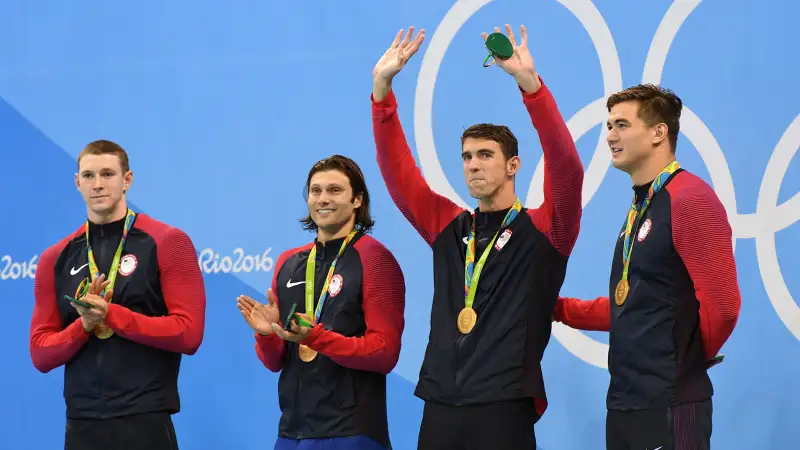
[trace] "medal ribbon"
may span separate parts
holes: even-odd
[[[678,161],[673,161],[663,169],[656,177],[649,188],[648,193],[642,204],[641,209],[635,195],[630,209],[627,215],[627,219],[625,231],[625,237],[623,249],[623,269],[622,280],[627,280],[630,258],[632,253],[633,241],[632,231],[634,223],[643,216],[651,201],[654,196],[663,186],[670,176],[680,168]]]
[[[475,263],[476,241],[475,243],[476,225],[474,218],[468,243],[465,264],[465,304],[466,308],[471,308],[473,304],[476,293],[478,282],[484,265],[493,246],[495,241],[502,230],[510,224],[521,210],[522,206],[518,197],[506,215],[500,227],[490,242],[485,249],[476,266]]]
[[[360,225],[356,225],[343,242],[336,257],[332,263],[325,279],[316,308],[313,323],[315,324],[319,322],[323,305],[327,298],[329,284],[332,277],[339,258],[343,253],[349,243],[361,229]],[[316,244],[311,248],[306,267],[306,288],[305,292],[306,314],[314,309],[314,288],[316,257]]]
[[[118,271],[124,245],[129,231],[132,227],[137,215],[129,208],[126,213],[125,224],[122,236],[114,257],[107,279],[109,282],[108,286],[99,294],[103,296],[107,290],[112,290],[114,286]],[[91,246],[89,236],[89,224],[87,220],[85,233],[88,252],[88,261],[90,273],[90,280],[93,280],[100,276],[99,270],[96,263]],[[85,289],[88,289],[88,280],[83,280],[87,282]]]

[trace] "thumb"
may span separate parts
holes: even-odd
[[[110,289],[106,291],[103,297],[104,300],[109,303],[111,302],[113,295],[113,289]]]
[[[272,291],[272,287],[267,290],[267,297],[269,306],[273,306],[275,305],[277,300],[273,290]]]

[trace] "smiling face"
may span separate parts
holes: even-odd
[[[355,222],[356,210],[362,205],[362,196],[354,196],[352,187],[346,174],[338,170],[325,170],[314,173],[310,180],[308,188],[308,207],[309,215],[318,229],[319,236],[324,240],[331,239],[343,233],[347,234]]]
[[[682,102],[672,91],[652,84],[643,84],[632,87],[611,95],[607,101],[607,106],[609,113],[607,124],[608,133],[607,139],[614,167],[629,174],[635,185],[643,184],[652,180],[669,161],[673,160],[679,131]]]
[[[665,136],[665,133],[659,132],[658,127],[648,127],[646,123],[638,117],[639,103],[631,100],[614,105],[611,109],[607,123],[608,132],[607,140],[612,156],[612,165],[616,168],[628,173],[645,164],[654,153],[654,149]]]
[[[133,175],[130,170],[124,170],[120,157],[114,154],[85,154],[79,157],[79,170],[75,177],[76,184],[87,206],[87,214],[90,220],[95,223],[105,223],[123,218],[128,208],[124,197],[132,182]]]

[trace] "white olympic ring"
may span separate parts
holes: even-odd
[[[697,150],[708,169],[712,184],[727,212],[732,229],[734,249],[737,238],[755,238],[758,264],[767,295],[783,323],[796,338],[800,340],[800,309],[793,299],[781,274],[776,251],[774,234],[798,221],[800,217],[800,192],[782,204],[777,205],[779,191],[790,162],[800,146],[800,114],[796,117],[778,143],[769,161],[760,187],[756,214],[738,214],[732,175],[720,146],[705,124],[684,104],[680,130]],[[414,128],[421,169],[432,189],[463,207],[470,208],[450,185],[441,167],[434,144],[432,124],[433,92],[439,68],[452,39],[467,20],[492,0],[462,0],[454,3],[434,32],[422,60],[416,89],[414,113]],[[612,93],[622,89],[621,65],[612,35],[603,17],[590,0],[557,0],[578,19],[589,35],[598,54],[603,78],[604,96],[590,103],[566,122],[575,142],[598,124],[603,124],[606,118],[605,99]],[[680,27],[701,0],[676,0],[669,8],[657,29],[650,46],[644,66],[642,82],[659,84],[667,55]],[[552,335],[570,352],[585,362],[601,368],[607,368],[608,345],[594,340],[580,331],[555,322]],[[597,191],[610,165],[611,159],[605,141],[606,129],[602,126],[595,152],[585,174],[582,196],[584,208]],[[525,203],[528,208],[542,203],[543,166],[541,158],[530,185]]]

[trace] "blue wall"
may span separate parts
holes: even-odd
[[[611,92],[642,81],[659,82],[677,91],[686,104],[678,153],[682,165],[712,183],[726,205],[736,237],[735,248],[743,300],[740,323],[723,351],[728,359],[710,372],[715,386],[714,449],[781,449],[798,447],[800,299],[800,156],[800,90],[796,81],[800,44],[796,32],[799,5],[775,0],[752,2],[583,1],[327,2],[215,2],[129,2],[123,7],[102,2],[3,1],[0,16],[0,199],[0,294],[5,302],[0,338],[5,344],[0,381],[7,387],[0,409],[0,449],[51,449],[63,446],[64,414],[61,368],[43,376],[32,367],[27,349],[33,300],[32,269],[41,251],[81,224],[86,211],[73,182],[76,155],[87,142],[105,137],[120,143],[130,152],[135,178],[130,197],[133,207],[186,230],[194,240],[209,292],[205,341],[196,356],[185,358],[180,379],[183,410],[175,419],[182,449],[271,449],[277,430],[276,376],[262,367],[254,354],[252,334],[236,309],[235,297],[243,292],[262,299],[279,253],[313,239],[295,221],[306,212],[301,189],[311,163],[334,152],[349,155],[362,164],[374,199],[375,235],[395,253],[405,273],[408,290],[402,357],[389,382],[390,430],[396,449],[414,449],[423,405],[412,394],[427,339],[432,286],[431,252],[392,204],[375,163],[369,104],[372,67],[399,29],[411,24],[429,31],[425,45],[396,80],[401,120],[432,187],[472,207],[461,173],[459,137],[464,127],[483,121],[509,124],[520,138],[523,166],[516,189],[528,207],[541,202],[540,147],[512,80],[496,67],[481,68],[485,53],[479,33],[505,23],[526,24],[535,61],[569,123],[587,171],[582,228],[562,294],[589,299],[604,294],[615,236],[630,200],[628,176],[610,168],[607,148],[603,144],[604,98]],[[604,449],[606,335],[556,327],[543,363],[551,407],[536,428],[541,449]],[[214,260],[238,254],[272,258],[253,271],[218,271]]]

